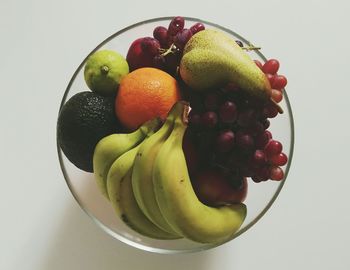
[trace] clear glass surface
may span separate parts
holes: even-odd
[[[93,174],[85,172],[76,168],[65,156],[57,143],[58,154],[61,168],[65,179],[72,194],[81,207],[96,223],[103,230],[113,237],[133,247],[152,252],[161,253],[181,253],[198,251],[213,248],[226,242],[215,244],[205,244],[193,242],[185,239],[173,240],[158,240],[149,238],[139,234],[128,227],[116,216],[111,205],[103,195],[99,191],[95,182]],[[284,152],[289,156],[288,163],[284,166],[285,178],[281,181],[270,181],[259,183],[255,183],[249,180],[248,195],[244,203],[247,205],[247,216],[239,231],[228,241],[230,241],[244,233],[261,219],[264,214],[269,210],[279,194],[286,180],[291,163],[293,154],[294,138],[294,128],[292,112],[286,90],[284,90],[284,97],[280,105],[283,109],[284,113],[271,120],[271,125],[269,129],[277,140],[281,141],[284,148]],[[140,22],[123,29],[117,32],[98,45],[89,55],[100,49],[109,49],[117,51],[125,56],[132,41],[138,38],[146,36],[152,36],[153,29],[160,25],[167,26],[173,17],[163,17]],[[63,96],[60,107],[60,109],[69,98],[77,93],[88,89],[84,80],[83,68],[88,55],[79,66],[72,77]],[[187,27],[197,22],[203,22],[207,28],[220,29],[234,38],[242,41],[246,45],[250,44],[248,40],[233,31],[213,23],[194,18],[185,17]],[[253,59],[257,59],[265,63],[266,59],[260,51],[251,51],[249,53]]]

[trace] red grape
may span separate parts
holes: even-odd
[[[192,36],[192,32],[188,29],[183,29],[179,31],[174,38],[174,43],[178,49],[183,49],[188,41]]]
[[[262,113],[264,117],[269,118],[273,118],[277,116],[278,115],[278,111],[275,105],[274,104],[271,104],[267,105],[267,106],[263,108],[263,112]]]
[[[183,138],[183,142],[182,146],[186,161],[188,170],[190,174],[192,174],[196,172],[198,167],[198,163],[199,159],[196,147],[195,148],[194,142],[192,139],[192,135],[188,128],[185,133]]]
[[[272,85],[276,76],[268,73],[266,74],[265,74],[270,83],[270,85]]]
[[[215,141],[217,135],[215,131],[207,128],[205,131],[201,132],[197,132],[197,135],[195,139],[195,142],[198,147],[197,147],[199,154],[199,159],[201,160],[202,166],[203,164],[207,165],[210,165],[213,160]]]
[[[259,167],[255,169],[255,176],[257,176],[260,180],[261,181],[265,181],[269,179],[270,177],[270,168],[267,166],[262,166],[264,167]]]
[[[248,177],[252,177],[254,174],[255,173],[253,167],[248,165],[248,164],[244,165],[240,167],[240,172],[243,176]]]
[[[281,102],[283,98],[283,94],[282,94],[281,90],[272,89],[271,94],[271,98],[277,103]]]
[[[219,114],[220,116],[220,120],[224,123],[233,123],[237,118],[237,109],[236,104],[230,101],[226,101],[220,108]]]
[[[168,72],[174,74],[176,72],[178,65],[179,67],[180,58],[181,60],[181,55],[177,53],[170,53],[165,56],[165,64]]]
[[[155,28],[153,32],[153,37],[159,41],[162,47],[166,46],[167,44],[167,28],[166,28],[162,26],[159,26]]]
[[[254,165],[262,165],[266,163],[266,157],[264,151],[258,149],[258,150],[255,151],[252,158],[252,161]]]
[[[224,130],[226,131],[222,131],[217,137],[216,141],[216,145],[218,152],[229,152],[232,148],[234,144],[234,133],[230,130]]]
[[[288,160],[287,156],[285,155],[287,154],[285,154],[281,152],[281,153],[274,155],[270,157],[269,156],[269,161],[270,161],[272,165],[278,166],[282,166],[286,164]]]
[[[271,139],[267,144],[265,147],[265,154],[269,157],[279,154],[282,152],[282,145],[279,141]]]
[[[284,177],[284,173],[282,169],[280,167],[276,166],[277,167],[271,167],[270,172],[270,179],[273,180],[279,181],[283,179]]]
[[[251,177],[252,179],[255,183],[259,183],[263,181],[263,178],[259,177],[261,176],[254,175]]]
[[[153,59],[154,67],[161,69],[164,69],[165,65],[165,58],[161,55],[156,55]]]
[[[228,167],[232,168],[236,168],[240,166],[242,162],[241,162],[239,153],[237,151],[233,151],[229,153],[229,156],[226,161]]]
[[[168,28],[168,35],[173,36],[174,36],[180,31],[184,28],[184,26],[185,22],[183,17],[179,16],[175,17],[174,17],[171,21]]]
[[[171,47],[174,42],[174,40],[175,36],[171,36],[169,35],[167,36],[166,47]]]
[[[204,103],[205,106],[207,110],[215,111],[218,107],[219,103],[219,97],[217,93],[208,93],[205,98]]]
[[[194,25],[190,27],[190,31],[191,31],[193,35],[199,32],[200,31],[205,30],[205,26],[201,23],[198,23],[194,24]]]
[[[205,127],[210,128],[214,128],[216,125],[218,121],[217,114],[215,112],[209,111],[207,112],[205,112],[201,117],[201,122]]]
[[[277,75],[277,77],[276,75],[272,84],[271,83],[272,88],[280,90],[284,88],[287,84],[287,78],[285,76],[281,75]]]
[[[260,134],[264,131],[264,127],[263,124],[255,120],[253,120],[253,121],[246,129],[245,127],[245,131],[246,131],[251,134],[255,136],[259,135]]]
[[[254,141],[253,137],[249,134],[245,133],[238,133],[236,137],[236,143],[241,149],[246,150],[252,150],[254,147]]]
[[[262,123],[263,125],[263,127],[265,130],[269,128],[270,124],[270,121],[268,119],[264,119]]]
[[[264,64],[262,68],[263,73],[276,74],[279,68],[279,64],[278,60],[274,59],[271,59],[269,60],[265,63]]]
[[[201,126],[200,125],[201,121],[201,116],[197,113],[195,113],[192,109],[191,112],[189,114],[189,120],[190,124],[191,124],[195,127]]]
[[[258,136],[257,137],[255,143],[256,141],[256,145],[257,149],[263,149],[267,143],[268,143],[271,138],[272,140],[272,135],[270,131],[266,130],[263,133]]]
[[[255,119],[256,119],[256,115],[254,110],[252,109],[247,109],[240,112],[239,112],[237,121],[240,126],[245,127],[250,126]]]

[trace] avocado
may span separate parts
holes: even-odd
[[[87,172],[93,172],[93,164],[92,164],[94,149],[99,140],[106,136],[119,131],[120,129],[120,125],[115,115],[114,105],[115,101],[115,97],[105,97],[89,91],[85,91],[76,94],[69,99],[62,107],[59,113],[57,125],[57,137],[58,143],[66,157],[78,168]]]

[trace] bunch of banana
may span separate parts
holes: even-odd
[[[114,161],[107,175],[107,190],[109,198],[117,215],[131,228],[143,235],[159,239],[173,239],[178,237],[161,229],[151,222],[143,213],[136,202],[132,188],[132,183],[131,181],[133,164],[138,150],[142,145],[144,141],[138,145],[122,155]]]
[[[117,214],[129,227],[142,234],[156,239],[176,239],[184,237],[197,242],[208,243],[214,243],[227,240],[241,227],[246,215],[246,208],[244,204],[239,204],[217,208],[206,206],[199,201],[192,187],[182,146],[183,137],[187,126],[187,116],[189,107],[186,102],[177,102],[170,111],[167,118],[161,128],[157,129],[157,122],[148,122],[132,134],[117,134],[111,135],[101,140],[96,147],[94,157],[94,171],[97,183],[102,192],[111,202]]]
[[[93,159],[94,173],[97,184],[102,194],[109,199],[117,215],[129,226],[136,231],[149,237],[160,239],[172,239],[177,238],[159,228],[147,219],[140,209],[134,197],[131,184],[131,178],[132,168],[137,151],[146,139],[158,130],[160,123],[160,119],[154,119],[146,123],[133,133],[125,134],[112,134],[100,140],[95,149]]]
[[[139,149],[136,157],[134,163],[132,175],[132,183],[134,195],[139,206],[143,212],[152,222],[165,231],[175,235],[181,236],[182,234],[171,226],[163,216],[158,205],[154,188],[152,176],[153,172],[154,162],[160,149],[165,142],[167,140],[173,129],[173,125],[176,118],[183,113],[183,103],[176,103],[171,110],[164,124],[158,131],[145,141]]]
[[[155,119],[147,122],[134,132],[130,133],[124,133],[112,134],[101,139],[96,146],[94,151],[93,160],[93,169],[94,175],[97,185],[100,190],[102,194],[108,198],[108,193],[106,188],[107,176],[109,170],[114,161],[118,158],[123,154],[136,146],[145,139],[147,135],[151,135],[160,125],[160,119]]]

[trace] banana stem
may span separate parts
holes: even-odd
[[[182,122],[187,125],[189,121],[189,116],[188,118],[190,109],[189,103],[185,102],[182,102],[184,103],[184,107],[182,117]]]

